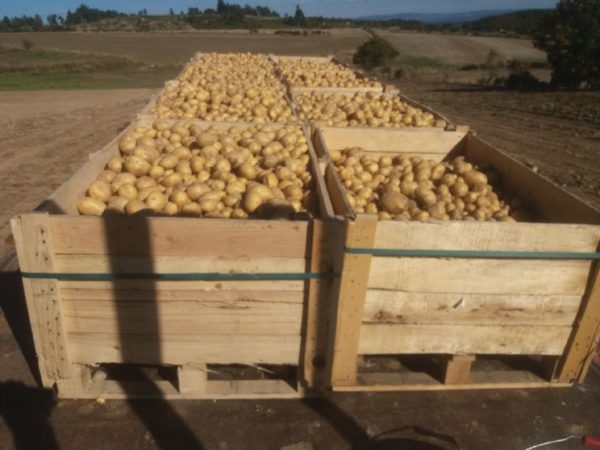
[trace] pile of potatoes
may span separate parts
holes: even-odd
[[[479,168],[459,157],[448,161],[437,162],[416,156],[383,156],[377,157],[366,154],[359,148],[348,148],[343,150],[331,152],[331,159],[346,190],[347,199],[356,213],[378,214],[380,220],[426,221],[433,220],[515,221],[525,219],[525,213],[517,198],[507,203],[499,197],[493,186],[498,186],[499,175],[490,169]]]
[[[298,87],[341,87],[345,88],[376,87],[380,88],[383,86],[379,82],[365,78],[361,78],[356,75],[354,71],[337,64],[330,62],[319,62],[311,60],[301,59],[282,59],[277,63],[283,75],[291,86]]]
[[[168,84],[150,111],[160,118],[174,119],[189,118],[196,118],[208,121],[268,123],[292,123],[296,120],[285,96],[283,88],[274,77],[272,68],[264,56],[245,54],[201,54],[185,67],[175,83]]]
[[[432,114],[411,106],[404,102],[398,97],[373,92],[357,93],[351,96],[338,93],[305,92],[296,97],[300,112],[299,117],[303,120],[328,126],[349,127],[446,127],[446,122],[442,120],[436,120]]]
[[[118,143],[120,153],[107,162],[105,169],[89,187],[87,195],[77,206],[82,215],[124,214],[129,215],[139,214],[178,215],[197,217],[237,218],[292,219],[315,211],[316,199],[309,164],[310,160],[308,144],[302,129],[292,126],[276,127],[268,125],[218,127],[214,124],[208,127],[189,121],[156,120],[152,126],[138,126],[124,135]]]

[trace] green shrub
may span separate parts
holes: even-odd
[[[394,59],[398,56],[398,52],[385,40],[378,37],[375,37],[359,46],[353,57],[353,62],[365,69],[370,70],[376,67],[391,65]]]

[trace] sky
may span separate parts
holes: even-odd
[[[501,10],[551,8],[555,6],[557,0],[396,0],[229,0],[230,3],[246,3],[252,5],[265,5],[281,13],[292,13],[298,2],[306,14],[311,16],[344,17],[357,17],[386,14],[407,13],[446,13],[491,10]],[[145,8],[149,14],[167,13],[171,7],[177,12],[185,10],[189,7],[214,8],[217,0],[130,0],[126,1],[120,0],[0,0],[0,17],[39,14],[43,16],[54,13],[64,15],[68,9],[75,10],[80,3],[102,9],[115,9],[122,12],[137,12]]]

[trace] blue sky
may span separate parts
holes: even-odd
[[[556,0],[395,0],[244,0],[238,1],[230,0],[231,3],[247,3],[253,5],[266,5],[282,13],[292,13],[298,2],[307,15],[317,15],[341,17],[356,17],[383,14],[406,13],[441,13],[504,9],[550,8],[556,4]],[[74,9],[83,2],[89,6],[105,9],[114,9],[125,12],[136,12],[145,8],[151,13],[167,13],[170,7],[177,11],[185,10],[192,5],[202,9],[216,6],[216,0],[169,0],[165,1],[147,0],[0,0],[0,16],[32,15],[38,13],[44,16],[52,13],[63,14],[69,9]]]

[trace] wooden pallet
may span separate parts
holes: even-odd
[[[174,374],[174,379],[159,379],[142,376],[135,379],[120,379],[112,378],[104,368],[82,366],[78,367],[79,375],[77,382],[71,380],[57,380],[57,390],[59,398],[86,399],[164,399],[172,400],[207,399],[288,399],[309,397],[315,395],[312,391],[303,387],[295,380],[258,378],[252,379],[211,379],[209,373],[213,371],[205,365],[198,363],[172,367]]]
[[[452,132],[434,133],[424,131],[408,135],[402,130],[347,130],[324,128],[315,133],[321,153],[350,146],[363,148],[367,153],[393,155],[403,153],[441,160],[448,154],[463,155],[471,162],[491,165],[501,176],[505,191],[515,193],[541,216],[541,223],[465,222],[414,222],[378,221],[376,216],[355,213],[345,198],[345,192],[332,163],[328,164],[325,178],[336,213],[347,218],[345,241],[337,252],[342,255],[340,288],[332,315],[335,319],[330,328],[330,383],[334,389],[357,390],[391,389],[390,385],[367,386],[358,382],[356,361],[359,355],[443,354],[448,355],[543,355],[553,367],[547,380],[562,384],[584,379],[600,330],[600,286],[597,261],[566,259],[484,259],[480,257],[417,257],[388,255],[390,250],[549,252],[570,252],[592,254],[598,251],[600,240],[600,213],[510,157],[469,133]],[[370,249],[364,253],[352,253],[348,249]]]
[[[77,216],[76,205],[111,156],[118,153],[118,137],[102,150],[91,155],[89,162],[32,213],[17,216],[11,222],[23,280],[27,306],[43,385],[49,387],[57,384],[63,396],[88,395],[98,391],[97,382],[90,377],[90,368],[104,363],[153,364],[187,367],[208,364],[279,364],[303,367],[303,360],[312,360],[314,349],[304,343],[306,313],[304,305],[328,294],[329,278],[286,278],[286,274],[330,274],[326,258],[317,257],[324,245],[327,220],[311,219],[293,221],[241,220],[168,217]],[[309,144],[320,218],[327,219],[334,214],[314,152]],[[249,396],[254,385],[245,382],[229,388],[210,383],[202,396],[238,395]],[[278,384],[253,394],[267,396],[298,395]],[[213,277],[186,279],[187,273],[205,273]],[[265,279],[239,278],[239,274],[263,274]],[[148,118],[134,122],[123,133],[136,126],[150,123]],[[310,373],[299,375],[300,383],[309,385]],[[102,391],[115,391],[109,379]],[[270,278],[270,274],[284,274],[283,278]],[[199,125],[208,127],[211,123],[195,121]]]

